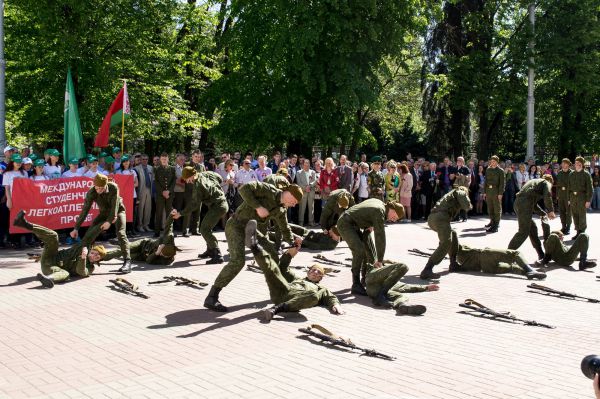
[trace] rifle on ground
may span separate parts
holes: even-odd
[[[109,280],[117,289],[124,293],[132,295],[141,297],[146,299],[150,297],[139,290],[138,286],[134,284],[123,278],[120,277],[113,280]]]
[[[526,287],[541,291],[549,295],[553,296],[570,298],[575,299],[583,299],[589,302],[596,303],[600,303],[600,300],[593,298],[581,296],[567,292],[557,290],[541,285],[534,283],[531,284]]]
[[[322,262],[332,265],[340,265],[346,267],[351,267],[351,265],[343,262],[331,259],[319,254],[315,255],[314,254],[313,258]]]
[[[355,350],[361,351],[364,355],[381,358],[387,360],[395,360],[395,357],[393,357],[375,350],[359,347],[352,343],[350,339],[345,339],[336,335],[319,325],[314,324],[306,328],[300,328],[299,331],[303,333],[329,343],[334,346],[338,346]],[[315,330],[321,331],[319,332],[313,330]]]
[[[509,312],[498,312],[491,309],[479,303],[472,299],[467,299],[462,303],[458,305],[460,306],[469,309],[474,312],[481,313],[484,318],[483,314],[484,315],[488,315],[490,319],[498,319],[507,320],[513,322],[521,322],[525,325],[537,326],[552,329],[556,327],[546,324],[542,323],[532,320],[521,319],[516,317]]]
[[[39,262],[41,258],[41,254],[31,253],[27,253],[28,258],[29,260],[33,260],[35,262]]]
[[[147,284],[159,284],[169,282],[175,282],[175,285],[183,285],[195,287],[204,287],[208,286],[208,283],[201,282],[201,281],[180,276],[164,276],[163,279],[164,280],[152,281]]]

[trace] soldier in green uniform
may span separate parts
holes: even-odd
[[[569,198],[569,203],[573,218],[573,222],[577,233],[574,238],[579,237],[579,234],[585,232],[587,228],[586,214],[587,210],[590,206],[593,195],[592,179],[590,173],[584,169],[585,159],[580,156],[575,159],[575,170],[570,174],[568,182]]]
[[[167,219],[165,228],[159,239],[147,238],[135,241],[130,246],[130,251],[132,259],[136,261],[141,261],[148,264],[161,265],[169,265],[174,262],[177,249],[175,245],[173,229],[173,222],[180,217],[176,210],[172,210]],[[107,252],[104,260],[108,261],[122,256],[122,250],[116,249]]]
[[[99,209],[99,213],[96,218],[92,221],[90,228],[100,224],[103,230],[107,230],[111,224],[115,223],[116,232],[119,245],[123,254],[124,261],[122,267],[118,270],[122,273],[127,273],[131,272],[131,260],[129,248],[129,243],[126,233],[126,213],[123,201],[119,194],[119,188],[116,183],[108,181],[108,177],[98,172],[94,179],[94,187],[90,188],[87,194],[80,214],[75,223],[74,229],[70,234],[72,239],[77,239],[79,229],[85,220],[94,202],[96,203]]]
[[[544,241],[545,255],[543,259],[536,262],[537,266],[542,267],[546,265],[551,261],[555,261],[558,265],[567,267],[574,263],[579,255],[579,270],[583,270],[594,267],[596,266],[596,262],[588,260],[587,255],[589,244],[589,236],[585,233],[580,233],[571,247],[568,247],[563,244],[563,240],[564,234],[560,231],[555,231],[550,234],[548,238]]]
[[[195,235],[199,235],[200,208],[193,211],[189,217],[184,215],[183,224],[183,237],[187,237],[190,234]],[[204,164],[201,162],[202,158],[202,152],[199,150],[195,150],[192,154],[191,160],[186,166],[192,167],[197,172],[203,172],[206,170]],[[185,185],[185,204],[189,203],[192,199],[194,188],[194,184],[190,183]]]
[[[280,190],[282,190],[287,187],[291,184],[288,178],[288,171],[284,168],[279,168],[275,174],[271,174],[264,178],[263,182],[274,186]],[[263,222],[259,222],[258,226],[259,230],[263,235],[267,235],[268,230],[274,232],[272,240],[276,248],[280,248],[282,239],[282,232],[279,230],[277,225],[272,223],[272,221],[265,221]],[[271,236],[270,232],[269,234],[270,238]]]
[[[571,221],[572,221],[571,209],[569,205],[569,188],[568,186],[569,178],[572,172],[571,168],[571,162],[568,158],[564,158],[561,163],[561,168],[556,177],[556,184],[558,207],[562,227],[561,232],[566,235],[570,234]]]
[[[518,231],[513,237],[508,245],[508,249],[515,250],[521,246],[528,236],[538,255],[538,259],[544,259],[544,253],[541,242],[538,236],[538,230],[536,225],[531,216],[536,212],[538,201],[543,200],[544,206],[548,212],[547,216],[551,220],[556,217],[553,211],[552,192],[552,183],[553,179],[551,175],[544,175],[543,179],[532,179],[525,184],[517,194],[514,206],[518,221]]]
[[[377,156],[372,158],[372,162],[371,166],[372,170],[368,173],[367,178],[367,183],[369,195],[369,198],[375,198],[379,199],[383,201],[384,190],[385,180],[384,176],[380,170],[381,166],[381,157]]]
[[[491,274],[503,274],[507,273],[525,275],[529,280],[534,279],[542,280],[546,278],[546,274],[535,270],[529,266],[524,258],[517,250],[505,249],[495,249],[487,248],[483,249],[473,248],[459,244],[456,232],[453,232],[453,238],[450,252],[450,256],[453,261],[450,266],[449,272],[457,272],[480,271]]]
[[[459,213],[462,209],[467,212],[472,208],[467,188],[461,186],[450,191],[439,200],[431,211],[427,221],[430,228],[438,234],[439,243],[436,249],[429,259],[426,265],[420,274],[420,278],[425,280],[430,279],[438,279],[440,275],[433,272],[433,268],[440,263],[448,252],[452,243],[452,231],[450,223]]]
[[[44,287],[48,288],[52,288],[55,282],[60,282],[68,280],[71,275],[76,275],[86,277],[93,273],[94,269],[94,264],[103,259],[107,252],[102,245],[91,247],[91,245],[102,230],[104,225],[97,224],[89,228],[81,241],[68,248],[69,249],[59,250],[59,243],[58,234],[53,230],[44,227],[40,225],[30,223],[26,220],[24,211],[20,211],[13,222],[14,226],[20,227],[31,231],[44,245],[40,260],[42,273],[38,273],[37,277]]]
[[[243,267],[245,262],[244,242],[246,224],[251,220],[263,221],[272,219],[282,232],[284,241],[294,243],[299,246],[303,240],[299,237],[294,237],[287,222],[287,208],[295,206],[302,199],[302,190],[299,186],[291,184],[282,191],[269,184],[253,181],[243,185],[238,191],[243,201],[234,214],[226,223],[225,232],[228,244],[230,258],[228,262],[218,275],[204,303],[207,308],[221,312],[226,312],[227,308],[219,302],[218,296],[221,290],[231,282]],[[270,250],[274,249],[273,244],[260,233],[261,246],[266,247]],[[278,257],[275,251],[273,258]]]
[[[490,158],[488,167],[485,173],[485,192],[484,197],[486,201],[490,222],[486,227],[488,228],[487,232],[492,233],[497,232],[501,218],[502,210],[501,206],[503,193],[505,188],[505,172],[498,166],[499,160],[498,156],[495,155]]]
[[[191,198],[186,207],[181,213],[184,217],[188,216],[205,204],[208,209],[200,224],[200,232],[206,243],[207,247],[206,251],[198,255],[199,258],[210,258],[206,264],[218,264],[223,263],[223,258],[219,249],[217,240],[212,231],[229,209],[226,198],[221,186],[222,178],[217,174],[213,172],[206,172],[198,173],[193,167],[184,167],[182,174],[182,178],[189,184],[193,184],[194,189]]]
[[[326,204],[322,209],[320,220],[320,225],[326,235],[330,228],[336,225],[337,219],[342,213],[350,207],[355,205],[354,199],[351,193],[344,189],[338,189],[331,192]]]
[[[366,289],[368,296],[372,298],[374,305],[385,307],[391,307],[397,310],[399,314],[406,314],[419,315],[426,312],[426,307],[422,305],[407,305],[408,298],[407,293],[413,293],[439,290],[439,286],[435,284],[423,285],[416,285],[403,283],[399,280],[407,273],[409,267],[404,264],[388,261],[384,261],[382,266],[378,268],[369,265],[366,277]]]
[[[288,269],[292,259],[298,252],[300,247],[293,247],[284,253],[278,261],[274,258],[258,244],[257,220],[250,220],[245,229],[245,243],[251,250],[257,263],[263,272],[269,289],[271,299],[275,305],[270,308],[264,310],[265,320],[270,321],[274,315],[280,312],[294,312],[320,305],[326,306],[333,314],[343,314],[339,301],[335,295],[320,283],[325,273],[324,268],[319,265],[314,265],[308,270],[306,278],[298,278]]]
[[[374,248],[376,253],[375,266],[379,266],[383,260],[385,254],[386,244],[386,238],[384,228],[385,220],[394,222],[404,217],[404,209],[401,204],[391,201],[386,204],[372,197],[346,210],[339,218],[337,224],[337,228],[341,236],[347,243],[352,253],[352,271],[353,281],[351,290],[353,294],[364,295],[368,295],[361,281],[361,269],[367,257],[363,236],[363,230],[374,231],[375,243]]]
[[[289,225],[293,234],[300,237],[303,239],[301,247],[306,249],[326,251],[335,249],[339,242],[339,233],[334,225],[330,230],[331,233],[320,232],[307,229],[301,226],[289,223]],[[274,242],[277,240],[276,232],[270,231],[268,234],[269,239]]]
[[[159,238],[163,223],[163,218],[171,212],[173,201],[173,193],[176,182],[176,172],[174,167],[169,165],[169,157],[167,153],[162,153],[160,157],[160,165],[154,169],[154,178],[156,190],[155,203],[155,217],[154,236]]]
[[[272,174],[265,177],[263,181],[265,183],[270,184],[281,190],[287,187],[291,184],[287,177],[287,169],[281,167],[276,174]]]

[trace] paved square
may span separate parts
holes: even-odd
[[[42,289],[35,278],[40,264],[24,259],[22,252],[3,251],[0,264],[0,397],[17,398],[135,397],[278,398],[520,398],[592,398],[591,383],[578,368],[583,355],[600,352],[600,304],[556,298],[528,292],[526,278],[512,275],[451,274],[442,276],[440,292],[411,294],[411,302],[427,305],[428,311],[421,317],[399,316],[393,310],[374,309],[368,299],[350,295],[351,276],[349,268],[323,282],[338,295],[347,314],[337,317],[321,307],[276,317],[269,325],[260,320],[258,310],[269,304],[267,288],[262,275],[245,269],[221,294],[221,301],[232,309],[223,315],[201,308],[208,290],[170,284],[147,285],[167,275],[180,275],[212,283],[222,265],[206,265],[195,256],[205,248],[201,237],[176,238],[182,251],[172,267],[138,265],[127,279],[138,284],[150,299],[135,298],[109,289],[110,271],[119,268],[115,261],[103,265],[90,279],[74,279],[51,290]],[[408,254],[407,249],[416,248],[427,251],[437,245],[437,237],[423,222],[388,226],[386,259],[405,261],[411,268],[404,281],[421,283],[417,276],[427,259]],[[483,230],[486,219],[478,218],[454,224],[463,242],[476,247],[506,247],[517,226],[515,219],[503,220],[499,233],[486,236]],[[596,270],[581,272],[551,265],[545,285],[600,299],[600,281],[596,281]],[[364,356],[301,337],[298,328],[318,323],[361,346],[371,347],[397,357],[393,362]],[[460,313],[459,302],[471,297],[496,310],[509,310],[517,316],[555,325],[553,330],[484,319]],[[589,214],[590,258],[599,258],[600,214]],[[351,255],[344,243],[325,255],[342,261]],[[293,260],[293,265],[311,265],[313,252],[303,251]],[[521,248],[529,262],[535,260],[535,252],[528,241]],[[556,219],[551,225],[556,229],[561,223]],[[437,269],[447,270],[447,260]],[[220,242],[224,254],[227,244]]]

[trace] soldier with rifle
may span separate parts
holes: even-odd
[[[320,305],[324,305],[335,314],[343,314],[339,301],[335,295],[328,289],[320,284],[325,272],[324,268],[317,264],[310,267],[305,278],[298,278],[288,269],[292,259],[299,252],[299,246],[289,249],[283,254],[278,262],[265,250],[258,243],[257,220],[250,220],[245,229],[245,243],[251,250],[264,275],[268,286],[271,299],[275,305],[264,310],[264,317],[268,322],[277,314],[281,312],[294,312]]]
[[[173,222],[180,217],[176,210],[172,210],[167,219],[165,228],[161,235],[158,239],[148,238],[143,239],[133,242],[130,247],[131,256],[134,260],[156,265],[169,265],[174,262],[177,249],[174,242],[173,226]],[[114,249],[107,253],[104,260],[109,260],[122,257],[122,249]]]
[[[576,260],[579,255],[579,270],[585,270],[596,266],[596,262],[588,260],[587,256],[589,244],[589,236],[585,233],[580,233],[570,248],[563,244],[563,240],[564,236],[562,231],[553,231],[544,242],[545,253],[544,257],[536,262],[536,266],[540,267],[544,267],[551,261],[555,261],[558,265],[566,267],[571,266]]]
[[[45,288],[52,288],[56,282],[60,282],[68,280],[72,275],[77,276],[86,277],[92,274],[95,268],[94,264],[103,259],[106,254],[105,248],[100,245],[91,247],[93,242],[103,229],[103,225],[97,224],[89,228],[81,241],[67,249],[59,250],[59,240],[56,232],[43,226],[31,223],[25,218],[25,213],[22,209],[17,215],[13,223],[15,226],[23,228],[32,232],[44,245],[43,251],[40,258],[41,268],[41,272],[36,276]]]

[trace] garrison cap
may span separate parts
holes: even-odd
[[[490,161],[493,161],[491,160],[498,162],[500,162],[500,160],[498,156],[496,155],[494,155],[490,157]]]
[[[278,175],[288,176],[288,170],[285,168],[279,168],[276,173]]]
[[[195,168],[190,166],[185,166],[182,172],[181,178],[184,179],[184,180],[196,175],[197,172]]]
[[[542,178],[552,184],[553,184],[554,181],[552,175],[548,174],[544,174]]]
[[[162,250],[161,253],[162,256],[168,258],[174,257],[176,253],[176,249],[175,245],[171,244],[165,244],[165,245]]]
[[[374,156],[371,158],[371,162],[374,163],[381,163],[382,159],[381,156]]]
[[[92,250],[94,250],[98,252],[102,259],[106,256],[107,252],[104,246],[102,245],[99,245],[92,247]]]
[[[396,213],[398,215],[398,219],[402,219],[404,217],[405,213],[404,207],[402,204],[398,203],[395,201],[391,201],[386,204],[386,205],[388,209],[393,209]]]
[[[585,159],[581,156],[579,156],[575,158],[575,162],[580,162],[582,165],[585,164]]]
[[[94,181],[94,186],[101,187],[106,187],[108,183],[108,177],[105,175],[101,173],[99,173],[95,176]]]
[[[314,269],[316,269],[320,271],[323,276],[325,274],[325,270],[324,267],[318,264],[313,264],[309,269],[309,270]]]
[[[347,209],[349,205],[349,200],[348,195],[344,193],[344,194],[339,197],[337,203],[339,207],[343,209]]]
[[[287,191],[291,193],[297,201],[298,203],[302,200],[303,194],[302,190],[299,186],[295,184],[292,184],[288,186],[283,188],[283,191]]]

